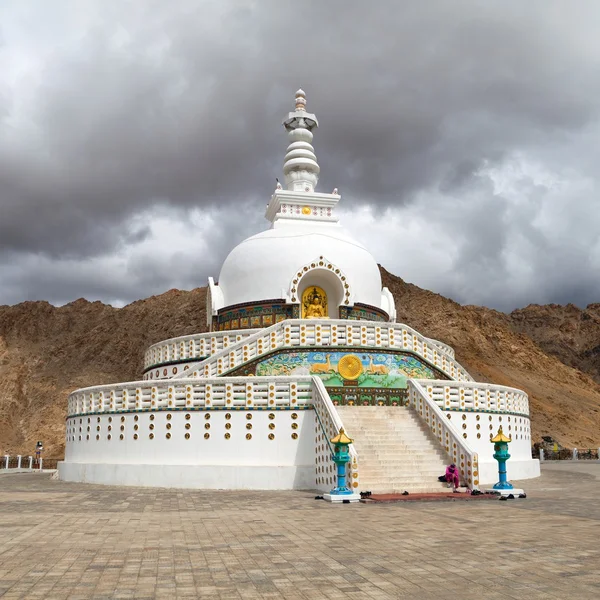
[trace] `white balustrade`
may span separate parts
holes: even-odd
[[[443,352],[444,352],[453,358],[455,358],[455,353],[454,349],[450,346],[444,343],[434,339],[428,337],[428,341],[433,345],[437,347]]]
[[[334,448],[330,441],[344,427],[340,417],[321,379],[313,376],[313,405],[321,431],[321,439],[317,438],[317,472],[318,488],[331,489],[323,480],[328,477],[325,473],[333,473],[334,488],[336,486],[337,468],[333,460]],[[347,484],[349,488],[354,489],[359,487],[359,470],[358,455],[353,444],[349,445],[350,461],[347,466]]]
[[[379,348],[383,351],[390,349],[411,352],[424,359],[455,381],[474,381],[466,371],[456,360],[441,349],[437,342],[428,339],[406,325],[389,323],[341,320],[286,320],[267,328],[260,330],[201,361],[191,364],[189,370],[176,375],[172,379],[188,377],[217,377],[247,362],[280,348],[292,347],[353,348]]]
[[[165,340],[150,346],[145,353],[144,360],[144,370],[162,364],[209,356],[227,347],[256,332],[256,328],[248,330],[242,330],[202,333],[178,337]]]
[[[429,383],[427,380],[408,380],[409,403],[427,424],[444,449],[459,469],[463,480],[469,488],[474,489],[479,486],[479,463],[477,454],[462,437],[460,433],[451,422],[444,417],[444,413],[423,385]]]
[[[140,381],[79,389],[71,394],[68,401],[68,416],[72,416],[93,413],[107,413],[138,410],[199,408],[242,408],[255,408],[293,407],[312,405],[313,399],[313,378],[309,376],[293,377],[223,377],[212,379],[203,379],[193,378],[150,382]]]
[[[448,380],[430,380],[420,379],[415,381],[424,389],[428,397],[438,405],[440,409],[445,410],[489,411],[508,413],[529,417],[529,406],[527,394],[521,390],[508,387],[485,383],[446,381]]]

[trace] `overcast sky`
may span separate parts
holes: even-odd
[[[308,109],[320,118],[313,144],[321,167],[319,191],[341,190],[343,223],[387,269],[406,280],[462,302],[509,310],[531,303],[600,303],[600,1],[436,1],[272,0],[238,1],[93,0],[38,2],[3,0],[0,9],[0,305],[43,299],[59,305],[83,297],[119,305],[173,288],[188,289],[204,285],[209,274],[217,277],[223,259],[236,243],[268,226],[262,215],[282,166],[287,140],[281,123],[299,86],[307,92]]]

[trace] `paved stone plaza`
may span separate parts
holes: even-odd
[[[170,598],[251,598],[455,599],[592,599],[600,597],[600,464],[568,463],[545,465],[541,479],[521,483],[530,496],[524,501],[418,502],[334,506],[314,499],[314,494],[294,492],[227,492],[105,487],[52,481],[47,474],[0,474],[0,598],[28,598]]]

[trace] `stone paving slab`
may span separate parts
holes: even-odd
[[[209,598],[222,599],[398,599],[552,599],[587,600],[600,598],[600,502],[600,464],[573,464],[544,465],[541,479],[519,483],[529,494],[526,500],[471,502],[383,503],[331,505],[306,492],[240,492],[123,488],[59,482],[43,474],[13,474],[0,477],[0,598],[9,599]]]

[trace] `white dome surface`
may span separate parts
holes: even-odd
[[[276,227],[260,233],[245,240],[231,251],[221,269],[218,284],[223,294],[224,306],[271,299],[289,298],[293,280],[301,268],[322,258],[341,271],[350,287],[349,306],[357,302],[381,308],[381,277],[377,263],[371,254],[359,243],[351,238],[339,225],[317,223],[313,222]],[[326,269],[307,275],[303,280],[306,285],[321,285],[320,277],[325,277],[324,288],[328,287],[326,279],[330,279],[331,286],[336,287]],[[341,304],[343,296],[337,298]]]

